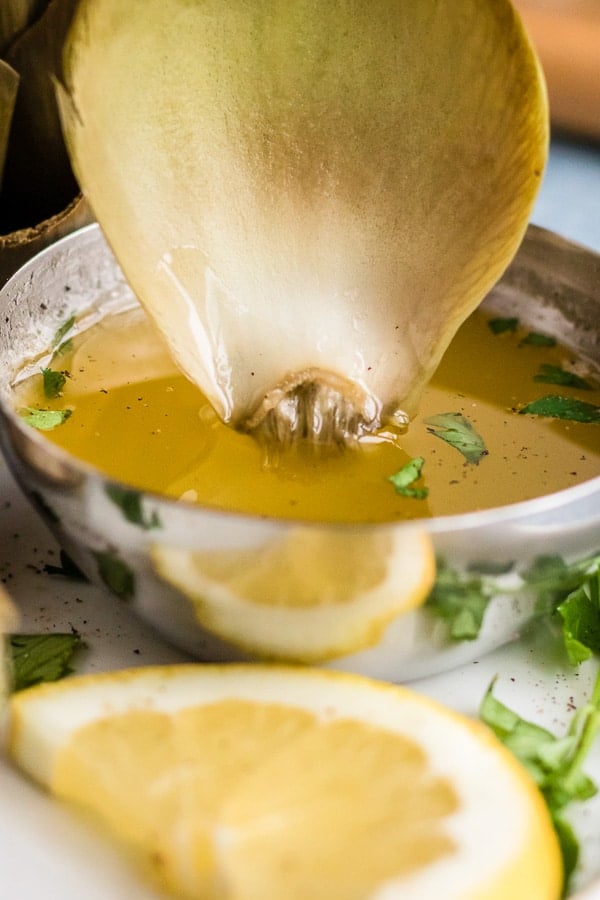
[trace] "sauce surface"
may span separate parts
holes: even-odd
[[[446,515],[505,505],[559,490],[600,475],[600,425],[518,413],[525,404],[547,395],[575,398],[590,404],[600,405],[599,379],[565,347],[526,342],[528,332],[522,328],[495,334],[486,315],[477,310],[460,329],[426,392],[418,415],[405,434],[386,432],[352,450],[316,454],[312,449],[268,454],[253,438],[223,425],[201,393],[175,367],[140,308],[111,316],[65,344],[46,366],[67,376],[58,397],[47,397],[41,372],[15,386],[15,408],[70,409],[71,417],[45,434],[46,438],[108,474],[135,487],[222,509],[310,521],[376,522]],[[488,453],[473,464],[455,447],[433,432],[425,419],[445,413],[461,413],[481,437]],[[420,477],[409,486],[426,490],[427,497],[401,496],[389,478],[417,456],[424,460]],[[544,365],[577,373],[591,385],[591,390],[534,381]]]

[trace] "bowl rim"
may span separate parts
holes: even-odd
[[[461,513],[379,522],[335,522],[328,520],[313,522],[300,518],[289,517],[283,518],[255,513],[246,513],[198,503],[186,503],[158,492],[140,488],[107,474],[92,464],[73,455],[49,441],[35,429],[25,423],[8,401],[4,391],[0,391],[0,412],[21,434],[26,442],[31,442],[55,459],[58,463],[100,483],[135,492],[149,499],[155,505],[197,517],[203,513],[247,523],[255,522],[270,523],[289,527],[298,526],[320,528],[329,527],[342,529],[400,527],[421,527],[433,534],[440,534],[485,529],[508,522],[515,523],[525,519],[529,520],[576,505],[598,494],[598,512],[589,521],[597,521],[600,529],[600,475],[558,491],[514,503]],[[33,256],[0,287],[0,303],[37,268],[46,257],[52,257],[65,245],[75,244],[86,237],[104,242],[109,252],[112,251],[97,222],[93,222],[55,241]],[[597,260],[600,266],[600,254],[538,226],[530,225],[525,233],[537,242],[556,248],[557,244],[567,251],[571,250]],[[6,439],[5,430],[0,419],[0,446],[5,457],[7,453],[3,445]]]

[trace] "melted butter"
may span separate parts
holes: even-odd
[[[42,375],[33,376],[15,388],[15,407],[71,408],[71,418],[44,435],[52,442],[116,478],[138,488],[228,510],[304,520],[374,522],[455,514],[526,500],[582,482],[600,474],[600,426],[517,414],[517,409],[536,398],[550,394],[572,395],[593,404],[600,404],[600,389],[587,391],[533,381],[542,363],[569,368],[577,364],[566,348],[521,345],[525,331],[494,335],[481,311],[470,317],[456,336],[426,392],[418,416],[405,435],[387,435],[389,439],[363,443],[358,449],[315,457],[312,451],[289,451],[267,460],[263,449],[252,438],[223,425],[199,390],[177,371],[140,309],[114,315],[73,340],[74,349],[52,361],[52,368],[69,372],[61,396],[51,401],[44,397]],[[476,465],[467,463],[459,451],[428,431],[425,418],[450,411],[464,414],[484,440],[489,453]],[[429,488],[426,500],[399,496],[388,478],[417,455],[426,460],[417,486]]]

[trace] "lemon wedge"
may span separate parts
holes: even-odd
[[[155,544],[151,552],[158,574],[192,601],[198,619],[205,628],[230,643],[259,657],[300,662],[319,662],[377,644],[386,626],[394,619],[419,606],[427,598],[435,577],[435,559],[431,538],[422,528],[390,527],[385,529],[298,527],[289,528],[283,536],[255,548],[196,552],[174,546]]]
[[[21,692],[12,699],[8,750],[21,768],[57,796],[92,815],[125,844],[160,888],[187,898],[244,900],[398,898],[405,900],[558,900],[561,887],[561,863],[557,842],[544,802],[527,774],[484,726],[450,712],[409,690],[350,675],[306,668],[198,665],[157,667],[77,677]]]

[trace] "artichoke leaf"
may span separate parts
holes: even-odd
[[[1,232],[6,233],[37,224],[65,209],[78,193],[78,186],[71,168],[61,128],[52,75],[59,67],[64,38],[73,13],[74,0],[53,0],[42,16],[13,43],[5,54],[5,60],[19,74],[20,82],[13,114],[6,158],[2,197]]]
[[[0,60],[0,186],[2,183],[2,178],[8,143],[13,112],[16,99],[19,81],[19,75],[12,67],[2,60]]]
[[[411,2],[339,0],[255,0],[242,4],[205,0],[81,0],[65,49],[61,116],[75,173],[132,287],[163,334],[179,366],[203,390],[223,420],[241,428],[275,416],[271,433],[345,440],[384,421],[414,416],[421,393],[458,327],[498,279],[519,247],[545,164],[548,136],[546,97],[539,66],[518,17],[507,0],[422,0]]]
[[[41,15],[48,4],[49,0],[1,0],[0,5],[0,54],[4,54],[7,48],[22,33]]]

